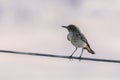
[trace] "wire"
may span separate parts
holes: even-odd
[[[17,54],[28,55],[39,56],[50,57],[59,58],[70,59],[70,57],[68,56],[59,55],[47,54],[40,53],[26,52],[13,51],[9,50],[0,50],[0,52],[4,53],[8,53]],[[116,63],[120,63],[120,60],[116,60],[104,59],[90,58],[88,58],[82,57],[81,60],[95,61],[100,62],[107,62]],[[79,57],[72,57],[72,59],[79,59]]]

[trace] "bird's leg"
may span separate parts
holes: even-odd
[[[69,57],[70,58],[72,58],[73,55],[76,51],[77,49],[77,47]]]
[[[80,61],[83,53],[84,48],[83,47],[80,55],[79,59]]]

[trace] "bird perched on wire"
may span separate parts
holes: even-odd
[[[71,59],[74,53],[75,53],[78,48],[82,48],[81,55],[80,53],[79,59],[81,59],[82,54],[84,49],[85,49],[90,53],[95,54],[95,52],[91,49],[89,44],[86,38],[81,32],[78,27],[77,27],[74,25],[70,25],[66,26],[62,26],[62,27],[67,29],[69,32],[68,36],[67,34],[67,39],[75,46],[75,50],[73,52],[70,56]]]

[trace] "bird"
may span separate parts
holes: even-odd
[[[88,42],[88,41],[84,35],[76,25],[71,24],[67,26],[62,26],[62,27],[67,29],[69,33],[68,33],[67,37],[68,41],[70,41],[71,42],[74,47],[75,45],[75,50],[73,52],[69,57],[70,58],[72,58],[75,52],[76,52],[78,48],[82,48],[81,55],[80,53],[79,59],[81,59],[83,52],[84,49],[88,51],[89,53],[94,54],[96,53],[91,49],[91,48]]]

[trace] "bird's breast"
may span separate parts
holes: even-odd
[[[76,47],[78,48],[79,47],[85,47],[86,45],[86,43],[85,42],[81,40],[80,36],[77,35],[73,33],[69,33],[67,37],[70,42]]]

